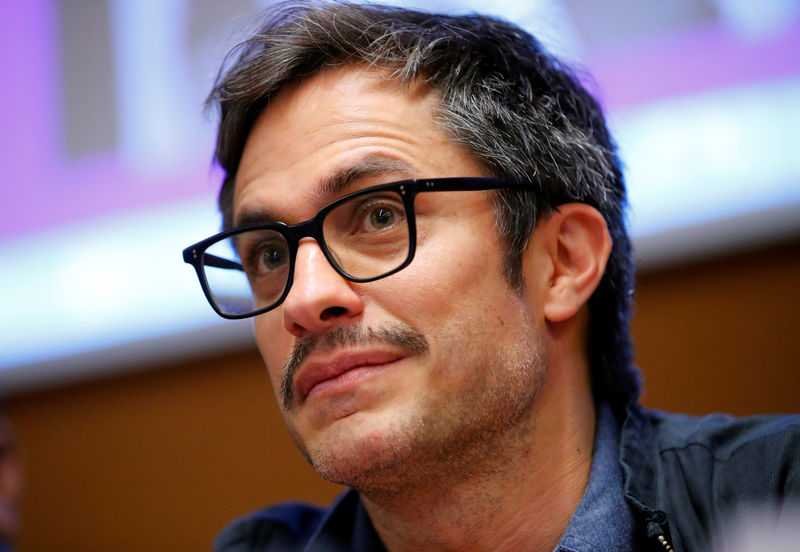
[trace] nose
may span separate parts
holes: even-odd
[[[298,338],[325,332],[333,327],[347,322],[363,312],[363,302],[361,297],[353,288],[350,282],[341,276],[330,264],[316,241],[310,238],[305,238],[299,244],[295,261],[295,267],[292,286],[282,306],[283,318],[285,329]]]

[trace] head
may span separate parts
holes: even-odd
[[[634,276],[630,242],[624,225],[625,190],[619,162],[600,107],[570,70],[547,53],[535,38],[512,24],[478,15],[449,17],[387,7],[340,4],[297,3],[282,6],[267,15],[260,30],[233,52],[208,101],[219,105],[221,114],[216,157],[226,174],[218,200],[225,228],[232,226],[235,185],[246,142],[259,116],[283,90],[329,68],[346,65],[360,65],[379,69],[407,88],[421,81],[437,94],[432,116],[453,142],[471,154],[485,174],[520,181],[532,181],[540,193],[526,194],[500,189],[493,200],[498,238],[504,249],[503,272],[510,286],[521,291],[525,286],[522,265],[523,255],[539,220],[552,214],[556,201],[585,203],[601,213],[614,243],[601,281],[588,301],[589,315],[586,345],[595,397],[602,397],[620,410],[639,390],[638,376],[632,368],[632,349],[629,327]]]

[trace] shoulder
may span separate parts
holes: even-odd
[[[303,503],[282,503],[267,508],[236,520],[231,523],[219,534],[214,543],[214,552],[248,552],[257,550],[274,551],[302,550],[320,525],[325,515],[325,510]]]
[[[691,452],[694,448],[699,453],[707,454],[720,461],[728,461],[740,456],[774,456],[797,459],[800,454],[800,415],[766,415],[743,417],[738,417],[722,414],[713,414],[702,417],[697,417],[653,411],[648,414],[652,425],[655,444],[660,454]]]
[[[800,501],[800,415],[736,417],[718,414],[698,417],[643,410],[637,406],[629,410],[622,463],[628,474],[627,489],[634,504],[643,504],[648,508],[667,513],[676,549],[707,550],[714,536],[721,534],[728,522],[745,509],[768,511],[789,506]]]
[[[674,497],[676,493],[684,494],[695,504],[707,502],[709,507],[725,509],[746,503],[756,506],[780,503],[786,499],[800,501],[800,415],[780,416],[753,416],[740,418],[718,414],[701,417],[695,417],[657,412],[649,412],[653,450],[656,454],[657,471],[663,474],[661,494]],[[684,486],[674,486],[679,481],[684,481]]]
[[[302,503],[294,502],[277,504],[233,522],[220,533],[214,544],[214,552],[263,552],[276,551],[285,552],[299,550],[322,550],[326,552],[360,550],[379,550],[383,548],[360,498],[355,490],[349,489],[340,494],[329,508],[321,508]]]
[[[631,475],[628,487],[633,494],[660,503],[678,498],[693,505],[704,504],[714,508],[747,502],[758,504],[781,502],[785,497],[800,501],[800,415],[735,417],[719,414],[697,417],[645,410],[635,405],[629,409],[623,432],[623,466]]]

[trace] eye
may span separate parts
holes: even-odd
[[[335,245],[337,241],[354,239],[363,240],[386,240],[395,235],[397,231],[406,227],[406,214],[402,198],[393,191],[380,191],[361,195],[357,195],[339,204],[331,211],[327,215],[324,221],[323,231],[328,245]]]
[[[286,253],[285,248],[270,245],[262,248],[259,252],[259,272],[266,272],[274,270],[281,267],[285,263],[286,257]]]
[[[369,224],[375,229],[380,230],[393,226],[396,220],[396,215],[393,210],[384,206],[373,209],[370,213],[369,218]]]
[[[351,226],[354,232],[358,234],[366,234],[380,232],[384,232],[397,226],[404,218],[404,211],[402,205],[393,199],[385,197],[373,197],[364,202],[353,212]]]
[[[243,234],[238,241],[238,248],[244,271],[252,277],[259,276],[265,276],[288,265],[289,259],[288,243],[277,233],[268,231],[264,232],[258,231],[256,232]]]

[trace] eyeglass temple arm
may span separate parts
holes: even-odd
[[[205,252],[204,259],[204,265],[216,268],[228,269],[243,270],[242,265],[239,263],[232,261],[206,253]]]

